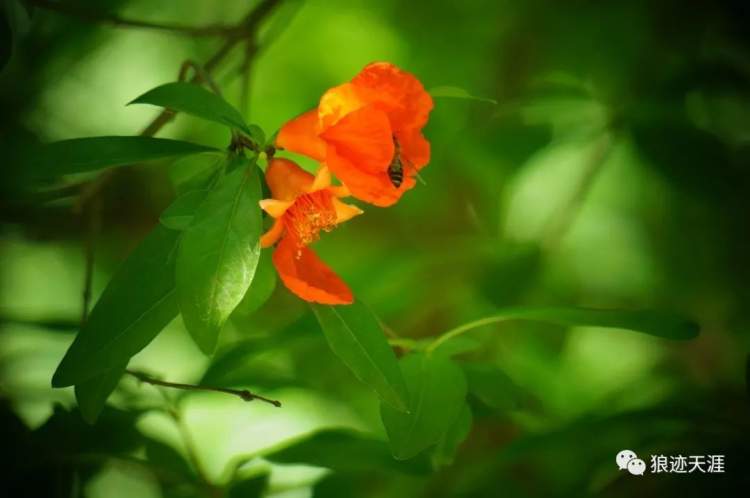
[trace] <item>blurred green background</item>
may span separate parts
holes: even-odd
[[[367,213],[324,237],[315,249],[395,333],[408,338],[428,337],[514,304],[561,304],[594,307],[653,308],[680,311],[702,324],[699,339],[678,343],[621,331],[512,323],[476,331],[465,357],[483,366],[476,373],[485,390],[473,393],[474,427],[450,466],[425,471],[391,462],[350,455],[324,466],[322,456],[346,455],[340,447],[312,446],[315,459],[273,464],[268,452],[324,429],[352,428],[383,438],[376,398],[333,356],[308,308],[279,285],[269,301],[257,311],[238,310],[222,336],[222,351],[212,360],[199,353],[178,318],[130,364],[170,380],[247,387],[284,401],[282,410],[217,394],[191,394],[174,401],[210,480],[224,484],[236,471],[248,488],[233,488],[231,496],[257,496],[253,478],[271,470],[266,497],[534,496],[725,496],[748,484],[750,469],[745,362],[750,346],[750,21],[747,1],[563,1],[286,0],[260,31],[261,51],[252,65],[246,118],[271,133],[293,116],[313,107],[324,90],[352,78],[368,61],[388,60],[414,74],[438,96],[426,131],[433,157],[419,184],[391,209],[365,207]],[[206,60],[221,42],[215,38],[106,26],[8,0],[3,5],[0,89],[2,165],[0,219],[0,387],[4,457],[18,461],[2,484],[14,496],[163,497],[219,496],[197,484],[184,436],[164,409],[159,390],[125,378],[97,426],[87,427],[76,410],[72,389],[51,390],[50,377],[77,330],[83,289],[86,222],[74,208],[75,198],[47,200],[25,188],[20,157],[35,143],[85,136],[137,134],[158,113],[153,107],[124,105],[152,87],[174,80],[183,59]],[[189,163],[121,168],[103,192],[101,230],[96,240],[95,293],[100,292],[116,267],[156,222]],[[254,3],[237,0],[82,1],[65,3],[130,18],[195,26],[237,22]],[[642,454],[725,454],[725,475],[648,475],[638,479],[618,472],[613,457],[624,447]],[[158,135],[225,147],[231,137],[223,127],[181,115]],[[214,74],[227,100],[240,106],[242,50],[235,50]]]

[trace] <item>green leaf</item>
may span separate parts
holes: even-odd
[[[62,387],[81,383],[97,375],[108,371],[115,365],[125,364],[135,354],[145,347],[178,313],[174,282],[174,270],[171,256],[176,247],[179,233],[158,225],[130,255],[115,273],[91,312],[87,321],[73,342],[57,369],[52,380],[53,387]]]
[[[178,196],[194,190],[202,190],[209,189],[215,182],[221,172],[220,167],[225,161],[226,153],[219,153],[213,152],[192,155],[181,158],[173,162],[169,167],[169,175]]]
[[[85,421],[90,424],[94,424],[98,418],[109,396],[114,390],[119,382],[124,373],[127,364],[125,363],[102,373],[81,383],[75,385],[75,395],[82,415]]]
[[[441,98],[439,97],[473,100],[489,103],[496,105],[499,103],[495,100],[490,98],[476,96],[471,94],[463,88],[452,86],[438,86],[431,89],[427,92],[433,97]]]
[[[161,215],[159,220],[161,224],[168,228],[175,230],[184,230],[188,228],[193,220],[194,214],[209,192],[208,190],[194,190],[185,193],[176,198],[171,205],[164,210]]]
[[[268,484],[269,477],[267,473],[262,475],[255,476],[237,481],[232,483],[229,487],[226,494],[227,498],[254,498],[263,496],[263,494]]]
[[[472,413],[468,404],[464,404],[459,416],[433,450],[431,458],[433,465],[437,468],[449,465],[453,463],[457,449],[460,445],[468,436],[471,430],[473,419]]]
[[[119,166],[166,158],[170,158],[217,150],[216,149],[188,142],[168,139],[138,136],[107,136],[66,140],[47,144],[33,155],[30,167],[34,175],[45,177],[93,171],[112,166]]]
[[[170,482],[182,482],[195,480],[195,474],[186,460],[176,449],[160,441],[152,439],[147,439],[145,445],[146,457],[151,464],[159,470],[158,476],[167,473]]]
[[[524,396],[520,387],[501,370],[494,365],[485,363],[464,363],[462,367],[467,378],[469,392],[487,406],[501,412],[517,409],[520,405]]]
[[[400,364],[410,394],[409,401],[409,413],[398,412],[386,404],[381,403],[381,417],[387,432],[394,457],[398,459],[409,459],[439,442],[453,425],[465,404],[467,388],[462,370],[448,359],[439,355],[411,354],[401,359]]]
[[[243,157],[231,157],[229,163],[239,163],[241,167],[236,167],[219,182],[196,211],[192,224],[183,234],[176,261],[176,277],[179,305],[186,328],[201,349],[207,354],[212,353],[217,343],[219,332],[229,316],[242,299],[253,279],[260,255],[261,215],[258,203],[261,193],[255,160],[250,161]]]
[[[407,406],[408,392],[396,358],[385,336],[379,321],[369,308],[360,301],[356,301],[352,304],[344,306],[311,305],[331,349],[355,375],[358,379],[375,390],[382,400],[399,410],[406,410]]]
[[[427,471],[428,467],[424,461],[411,461],[407,463],[395,461],[392,457],[387,443],[364,433],[346,429],[335,429],[321,431],[303,437],[280,449],[275,450],[262,456],[271,462],[283,464],[303,464],[328,468],[338,472],[352,472],[367,471],[377,468],[385,468],[410,473],[421,473]]]
[[[696,337],[699,332],[699,326],[683,316],[665,311],[649,310],[610,310],[567,307],[515,307],[505,309],[494,315],[471,322],[455,328],[441,335],[427,350],[429,352],[441,347],[443,343],[473,329],[492,324],[513,320],[523,320],[547,323],[563,326],[587,326],[630,330],[673,340],[688,340]]]
[[[237,313],[241,315],[249,315],[259,309],[270,297],[276,286],[277,280],[276,271],[272,263],[271,256],[271,251],[262,251],[254,279],[235,311]]]
[[[171,109],[225,125],[242,131],[255,138],[257,131],[250,128],[245,122],[240,112],[232,106],[221,97],[197,84],[182,82],[172,82],[157,87],[136,98],[128,104],[150,104]]]

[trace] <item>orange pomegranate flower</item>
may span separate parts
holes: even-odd
[[[388,206],[396,203],[403,193],[414,186],[416,173],[430,161],[430,145],[421,132],[434,105],[432,99],[415,77],[387,62],[376,62],[368,65],[351,81],[328,90],[321,99],[318,108],[303,114],[285,124],[280,130],[276,143],[279,147],[308,156],[325,164],[348,188],[354,197],[378,206]]]
[[[331,186],[331,177],[327,167],[322,166],[315,176],[305,171],[292,161],[285,159],[272,159],[268,165],[265,177],[273,198],[259,201],[261,208],[275,220],[273,225],[261,238],[261,246],[267,248],[279,242],[273,254],[273,263],[281,279],[288,289],[304,300],[325,304],[350,304],[354,299],[346,284],[307,247],[319,238],[320,231],[330,231],[338,224],[362,213],[358,207],[343,203],[339,198],[350,195],[345,187]]]

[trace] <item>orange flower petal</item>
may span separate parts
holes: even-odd
[[[332,199],[332,203],[335,210],[337,219],[336,220],[336,224],[342,223],[349,220],[354,217],[363,213],[363,211],[358,207],[354,205],[344,203],[334,196]]]
[[[273,253],[273,262],[282,281],[289,290],[302,299],[307,301],[333,305],[342,304],[352,304],[353,296],[347,285],[307,247],[298,248],[290,239],[282,239]]]
[[[290,151],[298,153],[309,157],[318,161],[322,161],[325,157],[325,143],[318,136],[318,113],[317,109],[313,109],[287,122],[280,130],[276,140],[276,145]]]
[[[329,89],[321,98],[318,108],[319,130],[322,132],[334,125],[345,116],[359,109],[369,103],[360,97],[358,90],[355,86],[350,83],[346,83]]]
[[[400,147],[402,156],[406,164],[411,166],[417,170],[421,169],[429,163],[431,150],[429,140],[428,142],[419,130],[413,130],[405,132],[399,133],[397,137]],[[407,166],[406,174],[414,174]]]
[[[356,92],[359,99],[369,102],[376,102],[388,115],[394,130],[420,129],[426,124],[430,112],[434,106],[432,98],[425,90],[420,81],[414,76],[387,62],[376,62],[367,65],[350,83],[356,87]]]
[[[394,151],[393,135],[387,115],[373,106],[366,106],[351,113],[342,118],[338,123],[325,131],[321,135],[329,145],[335,147],[338,155],[345,157],[359,169],[372,173],[386,171],[393,157]],[[332,168],[333,172],[341,178],[340,172]]]
[[[282,219],[276,219],[274,223],[270,229],[261,236],[260,240],[260,244],[262,248],[270,247],[278,241],[281,237],[284,231],[284,225]]]
[[[314,180],[310,186],[308,192],[313,192],[321,190],[328,188],[331,184],[331,177],[330,170],[323,164],[318,170],[314,178]]]
[[[269,215],[274,218],[278,218],[282,216],[293,203],[293,201],[282,201],[274,199],[264,199],[259,201],[260,207]]]
[[[327,155],[326,164],[339,178],[343,182],[354,197],[377,206],[386,207],[395,204],[404,192],[414,186],[415,182],[411,176],[405,176],[403,182],[399,188],[395,188],[390,181],[386,170],[376,173],[371,173],[357,168],[346,158],[338,155],[334,147],[329,147]]]
[[[314,180],[314,176],[304,170],[294,162],[287,159],[279,158],[274,158],[269,164],[265,173],[265,178],[274,199],[284,201],[292,201],[302,194],[307,193]]]

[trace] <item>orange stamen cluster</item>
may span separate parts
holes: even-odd
[[[284,226],[288,233],[295,238],[299,246],[306,246],[318,240],[320,231],[329,232],[335,228],[337,217],[332,201],[332,193],[323,190],[301,195],[287,211],[283,219]]]

